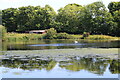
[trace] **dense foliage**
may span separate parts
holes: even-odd
[[[109,11],[112,15],[114,19],[114,20],[112,21],[117,23],[117,26],[113,28],[115,28],[114,34],[118,36],[120,36],[120,2],[112,2],[108,5]]]
[[[102,2],[94,2],[94,3],[84,6],[77,4],[69,4],[64,7],[59,9],[57,14],[53,8],[48,5],[44,6],[46,7],[34,6],[30,6],[15,8],[10,8],[3,10],[2,11],[2,24],[6,27],[8,32],[14,32],[18,31],[22,32],[26,31],[31,30],[45,29],[54,28],[58,31],[56,32],[65,32],[71,34],[81,34],[84,32],[88,32],[91,34],[99,34],[116,36],[120,36],[120,27],[119,29],[120,23],[120,2],[112,2],[108,4],[109,12]]]
[[[45,37],[47,39],[55,39],[56,37],[57,32],[56,31],[54,28],[49,28],[51,29],[48,29],[46,34]]]

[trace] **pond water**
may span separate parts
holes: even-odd
[[[33,41],[19,42],[5,42],[1,44],[3,44],[2,49],[3,50],[35,50],[50,49],[62,49],[77,48],[120,48],[120,45],[117,43],[120,43],[120,41],[94,41],[80,40],[81,41],[77,40],[78,42],[79,43],[74,43],[75,40],[40,40],[38,41]]]
[[[2,71],[2,77],[5,78],[118,78],[118,73],[120,73],[120,66],[118,64],[118,60],[112,60],[105,58],[107,59],[101,58],[73,58],[66,61],[55,61],[54,59],[44,60],[18,60],[20,59],[10,60],[6,59],[2,60],[2,64],[0,68]]]
[[[0,65],[0,69],[2,72],[2,78],[118,78],[118,74],[120,73],[120,68],[119,64],[118,64],[120,60],[114,59],[113,60],[105,58],[90,58],[79,57],[75,58],[70,58],[67,60],[63,60],[57,61],[51,58],[47,59],[36,59],[32,58],[28,60],[22,59],[24,60],[16,59],[2,59],[2,61]],[[40,41],[35,41],[17,42],[4,42],[2,43],[2,47],[0,47],[0,50],[4,51],[15,50],[35,50],[52,49],[64,49],[83,48],[120,48],[119,41],[94,41],[78,40],[77,39],[78,43],[74,43],[75,40],[38,40]]]

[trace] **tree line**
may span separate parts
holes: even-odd
[[[108,10],[102,2],[94,2],[94,3],[83,6],[78,4],[69,4],[64,7],[59,9],[58,12],[55,12],[53,8],[51,6],[47,5],[45,7],[37,6],[25,6],[17,8],[10,8],[2,10],[2,25],[6,27],[8,32],[22,32],[32,30],[39,30],[45,29],[54,28],[58,31],[56,32],[65,32],[71,34],[81,34],[84,32],[88,32],[92,34],[99,34],[115,36],[120,36],[120,2],[113,2],[109,3],[108,8]]]

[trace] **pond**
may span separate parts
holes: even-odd
[[[120,45],[117,43],[120,43],[120,41],[102,41],[104,40],[100,41],[94,41],[90,40],[92,41],[82,40],[78,40],[77,39],[78,43],[74,43],[75,40],[40,40],[38,41],[33,41],[19,42],[5,42],[1,44],[3,44],[2,49],[3,50],[36,50],[51,49],[66,49],[73,48],[71,49],[76,48],[120,48]]]
[[[64,52],[68,54],[70,54],[71,53],[67,53],[67,50],[71,50],[72,51],[68,51],[69,52],[77,54],[81,55],[80,49],[84,49],[86,50],[89,48],[91,50],[98,49],[94,51],[93,52],[97,53],[96,51],[99,49],[97,48],[103,49],[106,54],[106,49],[115,49],[120,48],[119,41],[96,41],[90,40],[92,41],[84,40],[78,40],[77,39],[78,43],[73,42],[76,40],[40,40],[38,41],[33,41],[15,42],[3,42],[1,47],[0,48],[1,51],[8,51],[10,52],[10,56],[12,54],[14,54],[10,51],[18,51],[18,53],[15,52],[13,53],[19,54],[17,53],[21,54],[22,57],[20,58],[17,57],[20,57],[16,55],[13,55],[18,58],[11,58],[13,57],[9,56],[9,58],[2,58],[1,56],[8,56],[8,55],[2,52],[3,53],[0,52],[0,60],[2,61],[0,65],[0,69],[2,72],[2,78],[118,78],[118,74],[120,73],[120,65],[119,67],[120,60],[118,59],[114,59],[103,57],[79,57],[81,56],[76,57],[76,55],[73,55],[73,57],[68,56],[63,59],[60,59],[64,57],[60,54]],[[57,53],[59,53],[59,58],[58,56],[55,60],[53,57],[49,57],[50,55],[44,55],[52,52],[47,51],[49,50],[53,50],[56,51],[54,50],[55,48]],[[30,54],[33,55],[32,57],[28,58],[23,58],[22,51],[21,53],[17,50],[26,51],[27,54],[27,50],[32,51]],[[40,55],[38,58],[39,51],[40,53],[43,49],[44,50],[42,55],[48,57],[46,58],[42,58]],[[79,52],[75,51],[71,49],[75,49],[80,51]],[[114,55],[117,55],[115,51],[113,51]],[[61,49],[63,49],[66,51],[61,51]],[[51,55],[56,54],[53,52],[52,53]],[[82,50],[84,53],[87,51]],[[57,52],[57,49],[58,50],[60,51]],[[107,52],[110,53],[110,51]],[[101,53],[102,49],[100,52]]]

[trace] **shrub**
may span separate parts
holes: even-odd
[[[89,37],[90,33],[88,32],[84,32],[83,35],[82,39],[83,37],[83,39],[87,37]]]
[[[70,39],[71,37],[69,34],[65,33],[58,33],[57,35],[57,39]]]
[[[57,33],[55,29],[54,28],[50,28],[49,30],[48,28],[46,35],[43,37],[46,39],[56,39],[57,36],[56,35]]]

